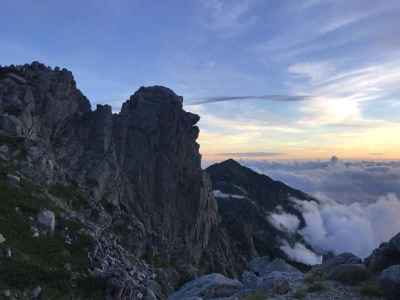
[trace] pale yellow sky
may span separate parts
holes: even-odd
[[[395,123],[383,122],[375,127],[369,127],[361,130],[351,131],[320,132],[318,129],[305,127],[289,133],[290,129],[264,127],[264,128],[249,124],[237,132],[229,133],[216,132],[211,129],[202,130],[198,140],[202,154],[205,159],[218,160],[234,157],[261,159],[326,159],[334,155],[344,159],[400,159],[400,125]],[[226,121],[228,126],[241,126],[230,121]],[[308,140],[302,137],[309,135]]]

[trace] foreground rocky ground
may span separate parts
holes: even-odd
[[[215,300],[219,299],[232,300],[281,300],[298,299],[321,300],[331,299],[341,300],[352,299],[356,300],[381,299],[399,299],[400,265],[395,265],[386,269],[381,273],[374,273],[357,257],[349,253],[344,253],[326,260],[323,264],[315,266],[310,271],[303,273],[280,258],[271,261],[269,257],[261,257],[253,259],[249,264],[247,269],[239,279],[231,279],[219,274],[211,274],[203,276],[186,284],[167,299],[171,300],[199,300],[204,299]],[[400,235],[392,240],[393,243],[400,241]]]

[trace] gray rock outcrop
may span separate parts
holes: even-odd
[[[0,233],[0,244],[4,243],[6,240],[7,239],[3,236],[4,235]]]
[[[244,286],[237,280],[228,278],[221,274],[208,274],[200,277],[188,283],[183,286],[175,293],[170,296],[167,300],[180,300],[193,299],[197,297],[207,299],[219,298],[228,297],[234,294],[240,290]]]
[[[37,221],[39,225],[40,226],[47,231],[52,232],[54,231],[56,223],[55,213],[49,210],[44,210],[40,212],[37,217]]]
[[[363,282],[369,278],[369,273],[367,269],[364,264],[341,264],[336,266],[331,268],[331,269],[327,275],[327,279],[338,281],[345,284],[354,285]]]
[[[248,264],[248,269],[255,273],[259,275],[263,275],[263,273],[267,268],[267,267],[271,262],[271,261],[270,257],[266,256],[261,256],[263,257],[256,257],[251,260],[250,261]]]
[[[280,272],[296,274],[303,274],[298,269],[289,264],[285,261],[282,259],[278,258],[269,263],[261,273],[263,275],[270,274],[268,273],[275,272]]]
[[[388,242],[382,244],[376,249],[373,252],[366,260],[365,262],[369,270],[374,273],[379,272],[391,266],[400,264],[400,233],[395,236]]]
[[[390,267],[389,267],[383,271],[379,277],[379,281],[383,291],[384,291],[386,298],[392,300],[399,299],[400,297],[400,265],[394,265]]]
[[[276,259],[269,262],[269,257],[260,257],[251,260],[248,267],[250,270],[242,273],[241,277],[241,281],[244,285],[245,289],[254,290],[260,289],[275,294],[285,294],[289,289],[291,283],[302,280],[304,276],[303,273],[296,268],[287,263],[281,259]]]
[[[343,253],[326,260],[323,264],[326,268],[332,267],[343,264],[360,264],[362,263],[362,259],[351,253],[346,252],[344,253]]]

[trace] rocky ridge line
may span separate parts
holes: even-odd
[[[13,172],[5,173],[4,178],[14,176],[24,181],[29,180],[41,187],[64,211],[55,217],[79,220],[97,242],[92,260],[98,276],[120,278],[116,282],[126,282],[127,286],[116,286],[113,294],[133,288],[130,264],[126,265],[128,254],[170,271],[162,272],[163,281],[171,282],[171,289],[180,280],[201,273],[200,260],[208,244],[210,231],[217,225],[217,209],[210,187],[210,182],[200,165],[199,146],[196,142],[199,130],[196,124],[200,117],[182,110],[183,99],[167,88],[158,86],[141,88],[124,103],[120,113],[114,114],[109,105],[99,105],[92,111],[88,100],[77,88],[71,72],[65,69],[51,68],[35,61],[31,65],[0,67],[0,134],[2,142],[1,158],[4,165],[12,165]],[[79,208],[73,207],[50,191],[56,189],[70,193],[74,188],[84,194],[77,200]],[[136,299],[137,295],[121,293],[121,299]]]

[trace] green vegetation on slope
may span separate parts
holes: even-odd
[[[19,187],[13,187],[7,184],[5,173],[0,163],[0,232],[7,240],[0,245],[0,289],[23,290],[29,290],[40,285],[43,289],[42,299],[70,299],[74,290],[74,299],[103,299],[104,284],[90,276],[88,272],[89,263],[87,253],[93,242],[91,238],[81,230],[82,225],[75,221],[63,219],[60,215],[62,211],[48,198],[42,190],[26,181],[22,180]],[[37,213],[44,209],[50,209],[56,214],[57,228],[53,234],[42,234],[35,238],[32,229]],[[71,243],[66,242],[66,235],[71,236]],[[6,255],[9,248],[11,252],[11,258]]]

